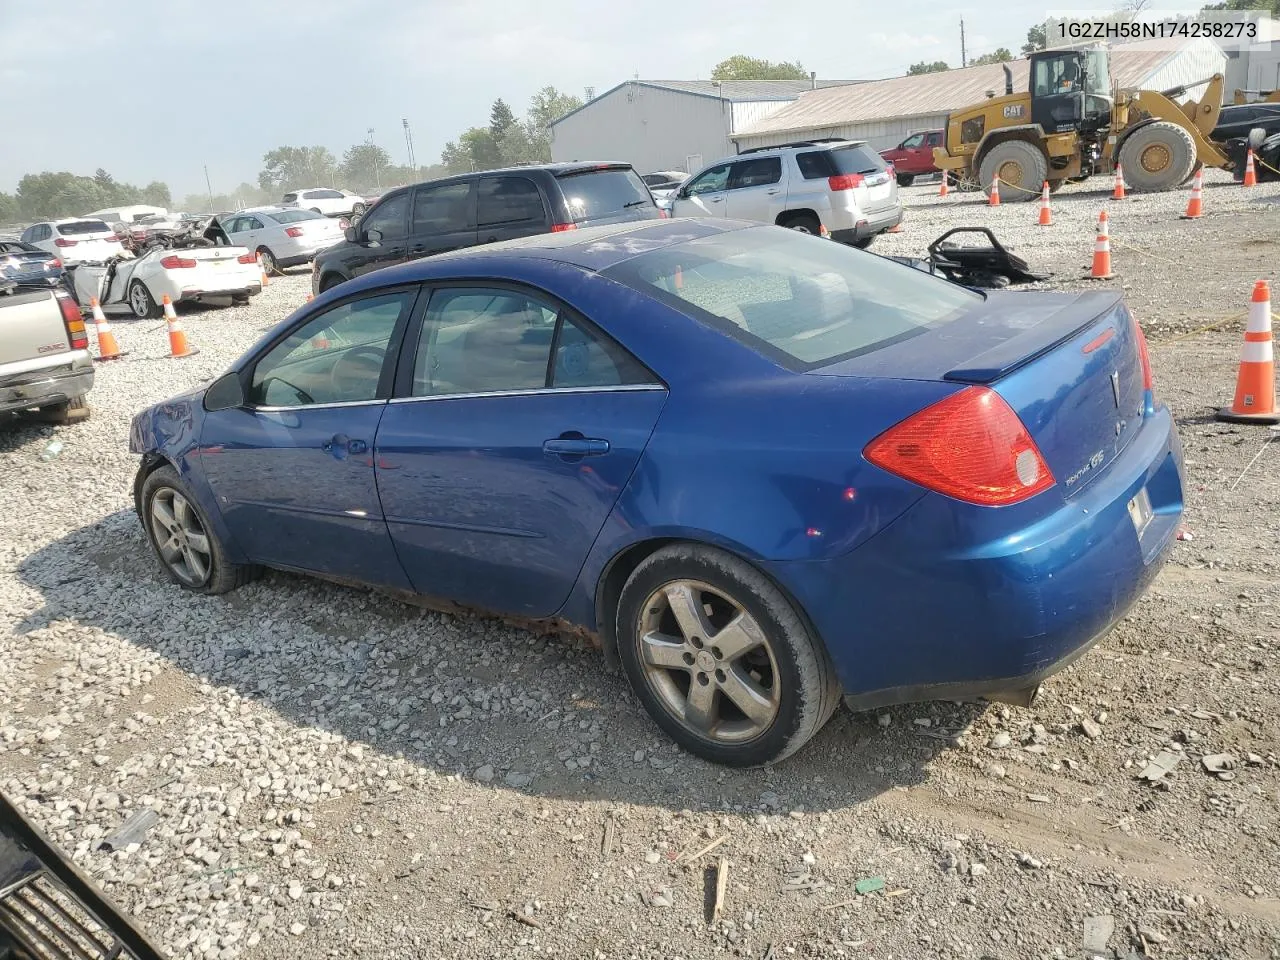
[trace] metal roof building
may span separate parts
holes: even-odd
[[[553,161],[591,160],[618,160],[632,163],[641,173],[669,170],[695,171],[705,163],[736,153],[732,138],[751,125],[793,102],[802,94],[849,81],[811,81],[629,81],[621,83],[553,122],[550,127]]]
[[[876,149],[892,148],[913,131],[944,128],[947,112],[981,101],[990,90],[1002,96],[1006,82],[1001,64],[989,64],[914,76],[900,77],[808,92],[743,129],[733,138],[739,150],[816,137],[839,137],[867,141]],[[1164,89],[1203,80],[1225,70],[1226,56],[1212,40],[1199,39],[1186,42],[1174,52],[1158,41],[1113,45],[1110,58],[1113,83],[1119,86]],[[1029,61],[1024,58],[1008,62],[1016,92],[1028,89]]]

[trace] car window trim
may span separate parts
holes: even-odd
[[[422,286],[411,329],[405,332],[389,402],[468,398],[477,396],[522,395],[541,393],[559,393],[571,390],[595,392],[642,387],[647,388],[670,389],[663,378],[615,337],[557,296],[536,285],[517,281],[483,278],[460,278],[425,282]],[[438,291],[477,287],[504,291],[542,301],[546,307],[555,308],[557,319],[543,387],[479,393],[451,394],[434,394],[423,397],[412,396],[413,375],[418,349],[430,303]],[[551,386],[555,352],[565,318],[570,318],[584,330],[612,343],[654,379],[654,383],[576,388]]]
[[[662,383],[651,384],[608,385],[577,387],[550,387],[528,388],[483,392],[469,392],[450,394],[434,394],[422,396],[393,397],[386,401],[377,401],[392,404],[397,404],[432,401],[527,396],[616,392],[646,392],[661,391],[665,392],[668,388]]]
[[[264,344],[236,370],[245,397],[250,396],[254,373],[262,359],[294,333],[321,315],[358,300],[372,299],[397,293],[409,293],[413,298],[410,306],[397,321],[393,328],[380,376],[375,398],[368,400],[289,405],[257,405],[246,401],[242,409],[254,412],[271,412],[305,410],[385,403],[390,399],[401,360],[406,332],[414,322],[419,309],[425,308],[424,285],[420,283],[410,283],[356,292],[305,314]]]

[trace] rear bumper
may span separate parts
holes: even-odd
[[[902,206],[898,205],[886,210],[866,214],[866,219],[860,222],[852,228],[832,231],[831,235],[832,239],[845,243],[851,243],[871,237],[890,229],[902,222],[904,214]]]
[[[4,365],[0,365],[0,412],[10,412],[57,404],[88,393],[94,382],[94,371],[91,357],[87,350],[80,350],[50,358],[51,364],[40,369],[6,373]]]
[[[772,563],[767,568],[803,605],[832,658],[849,704],[858,709],[937,699],[991,698],[1033,687],[1079,657],[1128,612],[1157,574],[1173,544],[1183,508],[1183,472],[1179,440],[1167,408],[1149,413],[1142,430],[1098,480],[1045,515],[1040,498],[1061,497],[1055,490],[1015,507],[994,509],[968,506],[938,495],[926,495],[876,537],[844,557],[817,563]],[[1154,516],[1139,534],[1129,514],[1128,503],[1145,488]]]
[[[229,297],[250,296],[260,293],[262,288],[260,282],[240,286],[205,290],[191,290],[182,292],[175,302],[182,303],[202,302],[209,299],[225,299]]]

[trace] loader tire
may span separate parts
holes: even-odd
[[[998,173],[1001,181],[999,192],[1000,202],[1025,202],[1038,199],[1048,172],[1048,160],[1039,147],[1024,140],[1007,140],[994,146],[984,154],[979,166],[979,179],[985,192],[989,194],[993,177]]]
[[[1126,138],[1119,152],[1118,159],[1123,167],[1126,183],[1135,190],[1151,192],[1173,189],[1185,182],[1192,172],[1197,160],[1195,144],[1191,136],[1182,126],[1166,121],[1158,121],[1139,128]]]

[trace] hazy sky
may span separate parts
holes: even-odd
[[[444,0],[309,0],[305,2],[154,0],[0,0],[0,189],[11,193],[23,173],[63,169],[88,176],[99,166],[126,182],[166,181],[177,199],[204,188],[203,165],[207,163],[215,192],[229,191],[242,181],[255,182],[264,152],[281,145],[325,145],[338,155],[374,127],[374,139],[400,163],[407,162],[401,118],[410,120],[418,163],[436,161],[444,143],[471,125],[487,123],[489,104],[500,96],[522,115],[533,92],[548,84],[580,96],[587,85],[601,92],[638,72],[642,79],[705,79],[715,63],[735,53],[800,62],[823,78],[859,79],[901,74],[910,62],[940,59],[959,64],[959,19],[964,16],[970,57],[1004,45],[1017,52],[1031,23],[1046,15],[1037,5],[986,0],[812,0],[800,5],[771,0],[693,0],[684,3],[605,0],[542,0],[525,4]]]

